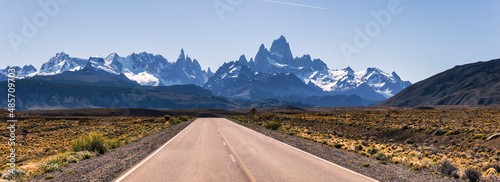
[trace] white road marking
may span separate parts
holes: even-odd
[[[155,155],[160,151],[172,141],[176,138],[186,130],[193,125],[194,121],[192,123],[175,136],[162,146],[143,160],[133,168],[116,180],[115,182],[120,182],[126,178],[129,175],[143,164],[153,157]]]
[[[332,165],[350,172],[366,178],[367,179],[371,180],[369,181],[374,181],[378,182],[379,181],[374,179],[359,173],[346,168],[339,165],[326,160],[309,153],[282,142],[270,137],[258,132],[248,128],[242,125],[239,126],[242,126],[246,129],[252,132],[254,132],[260,135],[268,138],[284,145],[301,152],[315,158]],[[235,123],[235,124],[239,125],[239,124]]]
[[[224,141],[222,142],[225,147],[226,145],[226,143]]]
[[[231,158],[232,162],[236,162],[236,161],[233,155],[231,154],[229,154]]]

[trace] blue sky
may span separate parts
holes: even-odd
[[[171,62],[176,60],[182,47],[190,57],[197,59],[204,68],[211,67],[214,71],[225,62],[236,60],[242,53],[249,57],[254,57],[260,45],[265,44],[268,49],[273,40],[284,34],[290,44],[294,56],[309,54],[314,58],[321,58],[331,69],[340,69],[350,66],[357,71],[376,66],[386,72],[396,71],[403,79],[416,82],[457,65],[473,62],[500,58],[500,1],[492,0],[475,1],[455,0],[443,0],[439,1],[423,0],[416,1],[404,0],[397,1],[387,0],[360,1],[344,0],[208,0],[156,1],[152,0],[132,1],[104,1],[100,0],[72,1],[41,0],[35,1],[0,0],[0,66],[33,64],[37,68],[57,53],[63,51],[74,57],[88,58],[93,55],[106,56],[111,53],[115,52],[122,56],[144,51],[165,56]],[[368,42],[356,47],[355,38],[359,37],[355,30],[357,26],[363,33],[372,32]],[[26,24],[23,19],[34,24],[33,17],[38,18],[37,32],[24,35],[22,29]],[[59,9],[49,16],[39,3],[58,2]],[[389,12],[391,18],[384,27],[371,13]],[[350,45],[357,49],[347,60],[341,45]],[[398,2],[398,13],[392,13],[389,6]],[[17,47],[10,41],[16,36]]]

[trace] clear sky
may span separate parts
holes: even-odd
[[[369,67],[377,67],[386,72],[396,71],[404,80],[416,82],[457,65],[473,62],[500,58],[500,0],[467,1],[463,0],[401,0],[395,8],[392,0],[210,0],[174,0],[163,1],[149,0],[133,1],[127,0],[105,1],[101,0],[69,1],[44,0],[34,1],[0,0],[0,66],[33,64],[37,69],[57,53],[63,51],[73,57],[87,58],[93,55],[106,56],[114,52],[122,56],[145,51],[156,54],[161,54],[171,62],[176,60],[182,47],[189,56],[198,60],[203,68],[211,67],[214,71],[225,62],[238,59],[241,54],[245,54],[247,58],[255,56],[261,43],[269,48],[273,40],[284,34],[289,42],[294,56],[309,54],[314,58],[320,58],[332,69],[340,69],[350,66],[357,71],[363,70]],[[379,22],[372,12],[389,12],[390,21],[384,16],[380,16],[384,21]],[[50,6],[48,11],[38,3],[58,2],[59,9]],[[340,47],[351,46],[349,60]],[[367,36],[356,41],[360,34],[355,31],[358,27]],[[36,31],[26,28],[31,24],[35,27]]]

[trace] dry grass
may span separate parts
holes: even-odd
[[[500,132],[500,109],[454,109],[424,110],[386,110],[382,109],[362,110],[340,110],[328,112],[318,112],[303,114],[259,113],[254,120],[251,116],[236,116],[232,118],[245,122],[253,122],[263,126],[270,122],[278,122],[283,124],[278,131],[307,139],[377,159],[386,162],[390,162],[407,166],[415,170],[429,169],[439,176],[458,177],[466,178],[464,171],[470,168],[480,170],[486,177],[486,170],[484,166],[500,163],[500,140],[486,142],[484,138]],[[437,167],[445,157],[454,166],[459,170],[442,175]]]
[[[26,116],[22,116],[28,118],[18,121],[17,132],[16,163],[21,169],[25,170],[28,177],[60,169],[65,166],[88,158],[111,149],[136,141],[142,138],[167,127],[171,125],[170,121],[165,121],[164,117],[53,117],[44,119]],[[0,143],[1,164],[6,164],[9,148],[6,143]],[[8,133],[4,129],[1,133],[2,141],[7,141]],[[92,140],[89,146],[84,146],[84,139]],[[96,153],[87,151],[85,147],[89,147],[98,152]],[[3,174],[6,174],[7,165],[2,167]],[[0,125],[1,129],[7,127],[4,121]],[[170,120],[175,119],[180,119],[172,117]],[[88,135],[93,132],[95,135]]]

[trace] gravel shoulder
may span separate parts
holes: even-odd
[[[430,173],[430,170],[414,171],[408,167],[387,162],[387,164],[380,164],[378,160],[339,149],[302,138],[267,129],[259,125],[248,123],[243,123],[233,119],[229,119],[232,121],[277,140],[297,148],[331,162],[380,181],[425,181],[429,182],[436,181],[463,181],[461,180],[457,180],[440,178]],[[370,163],[369,167],[362,166],[363,163]]]
[[[111,181],[142,160],[180,132],[195,120],[190,120],[164,129],[139,140],[139,141],[131,143],[109,151],[102,155],[93,157],[88,159],[66,167],[60,171],[51,172],[28,180],[29,181],[46,181],[69,182],[85,182],[89,181],[106,182]],[[53,176],[53,178],[48,180],[44,179],[47,176]]]

